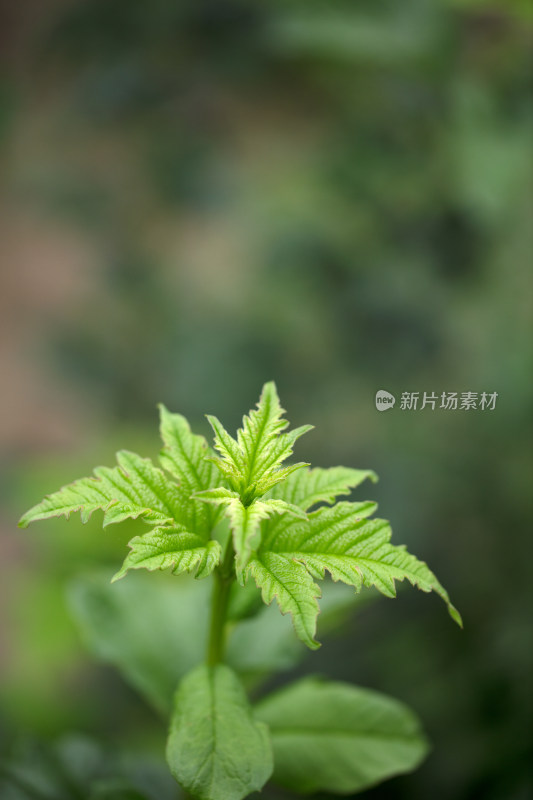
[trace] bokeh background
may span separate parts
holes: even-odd
[[[405,590],[395,602],[380,598],[361,608],[340,634],[302,667],[394,694],[412,705],[422,718],[435,748],[420,770],[367,792],[369,799],[522,800],[532,796],[528,773],[531,658],[530,599],[531,373],[531,5],[517,0],[370,0],[321,2],[220,0],[29,0],[2,3],[0,105],[1,376],[0,745],[3,758],[80,732],[105,745],[151,738],[157,753],[165,728],[111,667],[101,666],[84,648],[65,602],[65,586],[88,567],[117,566],[128,534],[60,520],[20,533],[15,520],[44,494],[112,459],[118,446],[157,454],[156,402],[185,414],[206,434],[205,412],[214,412],[232,427],[255,402],[263,381],[274,378],[292,423],[317,425],[298,445],[297,457],[325,466],[344,464],[378,471],[381,483],[357,494],[378,498],[381,514],[392,520],[396,538],[430,563],[464,615],[464,633],[452,625],[438,599]],[[376,390],[499,392],[494,411],[375,410]]]

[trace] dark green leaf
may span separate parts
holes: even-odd
[[[167,714],[171,705],[171,699],[180,678],[205,656],[210,587],[204,582],[161,575],[155,576],[139,572],[130,575],[127,580],[110,585],[108,573],[98,573],[77,578],[70,586],[68,596],[70,608],[89,648],[98,658],[119,668],[126,679],[161,713]]]
[[[69,587],[68,598],[71,611],[88,647],[97,658],[115,666],[132,687],[147,699],[153,707],[164,715],[169,714],[175,689],[182,676],[205,657],[211,587],[207,581],[197,581],[185,576],[177,578],[161,574],[153,576],[143,572],[131,573],[127,580],[111,584],[109,572],[98,572],[76,578]],[[266,608],[260,601],[261,611],[254,617],[231,627],[227,651],[227,661],[239,674],[256,679],[277,671],[290,669],[304,657],[307,650],[295,635],[289,618],[281,616],[275,607]],[[321,632],[326,632],[330,624],[353,608],[359,600],[347,587],[325,582],[319,620]],[[235,584],[235,594],[255,603],[259,592],[250,581],[244,589]]]

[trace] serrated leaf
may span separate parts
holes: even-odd
[[[272,773],[272,754],[267,725],[254,720],[253,713],[239,679],[229,667],[220,664],[214,667],[200,666],[184,677],[177,691],[167,747],[167,760],[174,776],[184,789],[199,800],[240,800],[254,791],[260,790]]]
[[[272,552],[262,552],[257,557],[252,559],[248,566],[248,572],[262,592],[263,600],[268,606],[275,598],[281,612],[291,614],[295,630],[299,638],[312,649],[317,649],[320,645],[314,638],[316,630],[316,621],[319,610],[317,599],[321,595],[319,587],[315,584],[306,568],[301,563],[289,557]]]
[[[213,462],[223,475],[235,489],[239,488],[241,476],[245,468],[244,456],[238,444],[226,430],[218,418],[212,415],[207,415],[207,418],[215,434],[214,445],[222,457],[220,458],[216,456],[208,457],[208,460]]]
[[[240,498],[238,492],[222,487],[217,487],[196,493],[195,497],[203,502],[210,503],[216,505],[224,505],[231,500]]]
[[[49,495],[40,503],[28,511],[19,522],[19,527],[27,527],[30,522],[60,516],[69,517],[71,513],[80,511],[82,522],[87,522],[95,510],[104,510],[104,526],[124,521],[128,518],[141,518],[151,523],[164,523],[172,520],[181,521],[183,507],[175,484],[168,480],[162,471],[153,465],[151,461],[128,451],[120,451],[117,455],[118,466],[113,468],[97,467],[94,471],[94,477],[82,478]]]
[[[283,460],[282,452],[284,439],[280,435],[283,430],[288,427],[288,421],[281,418],[285,411],[281,407],[274,382],[268,382],[263,387],[257,407],[243,417],[242,426],[237,433],[237,440],[244,455],[245,471],[245,486],[250,486],[264,476],[266,472]]]
[[[164,405],[160,404],[160,431],[164,446],[159,456],[162,466],[177,479],[181,494],[189,501],[182,517],[185,525],[190,530],[208,535],[214,526],[218,515],[215,509],[205,505],[191,497],[197,492],[211,488],[220,483],[220,476],[214,464],[205,457],[212,453],[203,436],[193,434],[186,418],[179,414],[169,412]]]
[[[157,528],[141,536],[134,537],[129,543],[131,551],[126,558],[120,570],[113,578],[113,582],[123,577],[129,570],[143,568],[150,571],[169,569],[176,575],[186,572],[194,573],[196,578],[202,578],[208,576],[220,562],[221,552],[221,546],[217,540],[205,540],[196,534],[188,532],[181,528],[175,526]]]
[[[228,662],[240,675],[251,678],[254,685],[269,674],[291,669],[304,659],[307,648],[295,634],[290,615],[281,615],[276,605],[264,606],[256,616],[244,619],[231,630],[227,658]],[[355,608],[362,607],[376,598],[377,593],[354,594],[347,586],[328,580],[321,585],[320,612],[318,619],[318,629],[321,634],[326,634],[333,629],[337,630]],[[249,580],[245,588],[252,587],[261,596],[253,581]],[[239,588],[239,594],[244,594],[243,590]]]
[[[319,502],[333,503],[337,496],[349,494],[351,490],[355,488],[368,478],[376,483],[377,477],[373,471],[367,470],[358,470],[339,466],[326,469],[319,468],[309,469],[299,469],[270,490],[269,497],[278,498],[307,510]]]
[[[233,546],[236,554],[235,563],[237,576],[240,583],[244,583],[244,570],[250,559],[252,552],[260,545],[260,522],[274,514],[289,513],[306,520],[306,514],[299,508],[280,500],[268,500],[262,501],[257,499],[247,506],[243,504],[238,494],[234,491],[222,488],[217,488],[199,493],[195,496],[206,502],[224,506],[226,515],[229,519],[233,542]]]
[[[344,794],[353,794],[393,776],[411,771],[421,763],[428,751],[428,745],[416,715],[403,703],[376,692],[342,683],[321,681],[314,678],[305,678],[266,698],[256,706],[256,715],[269,725],[274,751],[274,781],[293,791],[304,793],[323,791]]]
[[[270,470],[257,480],[252,489],[255,496],[262,496],[272,488],[283,481],[293,473],[309,465],[305,462],[298,462],[281,468],[277,468]]]
[[[280,405],[275,385],[272,381],[264,385],[257,407],[244,417],[242,428],[237,431],[237,440],[230,436],[222,424],[216,417],[208,416],[209,421],[215,433],[215,447],[222,457],[213,459],[221,472],[247,504],[267,491],[296,470],[307,465],[301,462],[281,469],[280,464],[292,454],[295,441],[313,427],[306,425],[282,434],[288,424],[287,420],[281,419],[284,412]]]
[[[448,594],[426,564],[407,552],[404,546],[390,545],[391,529],[387,521],[361,519],[361,510],[359,504],[342,502],[333,507],[323,507],[308,515],[308,524],[293,525],[290,530],[282,529],[268,540],[269,549],[287,558],[295,559],[305,565],[313,577],[321,579],[327,569],[333,578],[354,586],[357,592],[363,587],[375,586],[384,595],[391,597],[396,596],[395,581],[409,580],[411,584],[426,592],[434,591],[444,600],[453,619],[461,626],[461,617],[450,601]]]
[[[259,545],[260,537],[260,521],[266,519],[272,511],[268,506],[260,501],[255,501],[246,508],[239,499],[233,499],[227,503],[227,508],[236,556],[235,561],[236,573],[240,583],[244,582],[243,571],[248,563],[252,552]]]
[[[254,501],[250,506],[244,506],[238,494],[234,491],[221,488],[217,488],[209,491],[200,493],[198,497],[206,502],[225,507],[225,513],[229,520],[235,556],[235,565],[237,577],[240,583],[244,583],[243,571],[250,558],[252,550],[259,545],[260,537],[260,522],[268,517],[274,511],[260,501]]]
[[[289,548],[291,540],[299,541],[308,534],[309,526],[309,517],[306,513],[303,518],[293,513],[289,514],[281,513],[280,515],[272,516],[261,524],[261,551],[276,550],[284,547],[284,542],[289,542]],[[350,504],[354,513],[358,518],[365,518],[372,515],[377,510],[377,504],[371,501],[364,501]]]
[[[305,511],[298,506],[281,499],[274,499],[266,498],[260,502],[271,511],[279,514],[287,512],[292,515],[304,520],[308,518]]]

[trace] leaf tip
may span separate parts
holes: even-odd
[[[115,573],[111,579],[110,583],[114,583],[122,579],[127,574],[128,570],[128,569],[123,566],[119,571]]]
[[[276,384],[274,380],[271,380],[264,383],[261,392],[261,399],[265,395],[270,394],[278,396],[277,388]]]
[[[464,627],[462,617],[459,611],[450,603],[448,606],[448,611],[450,616],[454,621],[462,630]]]

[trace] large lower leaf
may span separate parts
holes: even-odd
[[[120,579],[131,569],[146,569],[150,571],[159,570],[170,568],[176,576],[184,572],[194,573],[197,578],[202,578],[208,576],[220,562],[221,552],[221,546],[217,540],[205,540],[197,535],[174,527],[172,528],[157,528],[141,536],[134,537],[129,543],[131,551],[126,558],[119,572],[114,576],[113,581]]]
[[[201,665],[183,679],[177,691],[167,747],[167,760],[174,777],[186,791],[199,800],[240,800],[254,791],[261,789],[272,773],[272,750],[267,726],[255,720],[242,685],[234,672],[224,664],[211,667]]]
[[[128,580],[110,584],[110,576],[106,571],[93,574],[79,577],[69,586],[68,597],[70,609],[87,645],[97,658],[118,668],[126,680],[160,712],[165,716],[169,713],[172,696],[181,677],[203,659],[206,647],[209,611],[209,582],[161,575],[155,576],[140,572],[129,575]]]
[[[269,725],[273,745],[275,766],[273,780],[294,791],[308,793],[322,790],[343,794],[355,793],[395,775],[410,771],[417,767],[427,753],[428,745],[416,716],[408,707],[398,701],[376,692],[342,683],[325,682],[312,678],[306,678],[266,698],[256,708],[257,716]]]

